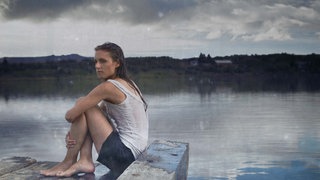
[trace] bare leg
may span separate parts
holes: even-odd
[[[87,124],[89,132],[94,144],[97,151],[99,154],[102,145],[110,134],[113,132],[113,128],[111,125],[109,121],[106,117],[102,112],[98,106],[91,108],[85,112],[85,115],[87,119]]]
[[[95,170],[94,164],[92,158],[92,140],[90,136],[88,134],[87,136],[84,143],[83,144],[80,151],[80,159],[69,168],[67,170],[63,171],[57,173],[57,176],[65,177],[69,177],[75,174],[80,173],[93,173]]]
[[[80,172],[87,173],[93,173],[94,171],[94,165],[92,159],[92,142],[94,142],[97,151],[99,152],[103,143],[111,133],[113,131],[112,127],[109,123],[104,115],[98,107],[95,107],[91,108],[85,112],[85,118],[87,127],[89,131],[89,132],[83,145],[81,148],[79,161],[74,164],[69,168],[57,174],[59,176],[68,177]]]
[[[41,169],[40,174],[47,176],[56,176],[58,172],[64,171],[68,169],[72,166],[72,164],[76,163],[79,151],[82,146],[87,135],[87,125],[84,114],[81,114],[71,125],[70,132],[72,137],[76,140],[76,144],[73,148],[69,148],[63,161],[58,164],[55,166],[47,170],[42,170]]]

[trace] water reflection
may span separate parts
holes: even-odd
[[[141,86],[149,104],[150,124],[150,142],[155,139],[167,139],[190,142],[189,179],[299,179],[319,179],[320,167],[319,153],[320,149],[320,123],[319,118],[320,94],[319,89],[315,88],[304,90],[304,85],[291,82],[289,86],[280,84],[272,88],[261,82],[250,83],[235,79],[222,79],[213,81],[207,78],[200,79],[192,78],[184,79],[170,79],[166,81],[159,79],[141,79],[137,81]],[[1,82],[0,115],[1,157],[20,155],[35,157],[40,160],[60,161],[65,153],[64,136],[70,126],[64,119],[65,110],[71,107],[77,97],[86,94],[94,84],[99,82],[92,79],[68,79],[57,82],[53,80]],[[256,83],[256,87],[250,88],[248,84],[252,87]]]
[[[179,93],[166,97],[159,97],[153,100],[156,105],[151,110],[152,118],[155,119],[150,125],[153,138],[179,139],[182,141],[190,142],[190,161],[191,159],[189,175],[191,179],[197,179],[202,177],[206,177],[226,179],[234,179],[240,174],[244,174],[241,169],[250,167],[263,168],[276,167],[270,164],[275,160],[289,163],[293,160],[307,161],[311,160],[319,163],[318,153],[320,150],[319,131],[320,123],[317,117],[320,113],[315,113],[320,103],[320,99],[319,94],[297,93],[284,94],[272,93],[227,93],[221,92],[212,95],[211,101],[201,101],[196,94],[188,93]],[[303,150],[310,145],[314,148],[312,152]],[[305,139],[313,139],[312,143],[305,143]],[[298,146],[305,144],[304,149]],[[202,176],[195,176],[200,173]],[[319,169],[314,173],[319,173]]]
[[[320,78],[316,76],[312,77],[300,77],[276,76],[278,77],[263,76],[253,77],[252,75],[248,76],[238,76],[226,74],[216,75],[210,77],[187,76],[184,78],[135,78],[135,80],[145,94],[169,94],[184,91],[198,93],[202,99],[210,98],[212,93],[221,92],[277,92],[277,93],[281,92],[285,93],[290,92],[316,92],[320,90],[320,86],[319,82]],[[7,102],[11,98],[15,98],[23,96],[34,97],[45,96],[45,97],[56,96],[60,96],[77,97],[88,93],[91,89],[100,82],[93,76],[89,76],[87,77],[71,77],[67,78],[28,80],[29,79],[4,80],[0,80],[0,94]]]
[[[299,179],[303,179],[308,180],[306,179],[315,180],[320,179],[319,174],[319,165],[315,164],[311,164],[308,162],[297,160],[296,161],[292,161],[288,162],[284,165],[283,162],[275,162],[276,166],[265,168],[250,167],[242,168],[240,170],[240,175],[235,179],[239,180],[258,179]]]
[[[0,100],[0,112],[1,116],[0,125],[0,133],[1,137],[0,141],[1,147],[1,155],[6,157],[20,155],[25,155],[42,159],[46,159],[43,157],[49,157],[49,160],[57,160],[55,155],[59,155],[65,152],[65,148],[63,147],[64,135],[67,131],[70,125],[64,121],[64,111],[72,105],[70,100],[66,101],[62,98],[57,97],[53,98],[36,97],[32,98],[22,97],[20,98],[16,98],[4,103],[4,101]],[[50,157],[50,151],[52,154]]]
[[[30,79],[20,79],[0,80],[0,94],[4,99],[6,101],[17,98],[22,97],[57,97],[55,96],[62,97],[78,97],[87,94],[91,89],[93,87],[99,83],[98,79],[91,77],[72,77],[74,78],[58,79],[38,79],[34,80]]]

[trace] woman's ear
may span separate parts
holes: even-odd
[[[120,67],[120,64],[117,60],[116,64],[116,68]]]
[[[121,67],[120,66],[120,62],[115,60],[112,62],[115,63],[115,68]]]

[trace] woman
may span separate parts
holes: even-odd
[[[93,173],[95,169],[92,157],[92,142],[94,145],[99,155],[97,161],[107,166],[116,178],[128,167],[147,146],[148,136],[148,119],[146,110],[147,106],[138,87],[128,77],[122,49],[117,45],[113,43],[106,43],[95,47],[95,65],[97,76],[103,81],[99,85],[92,90],[88,95],[77,100],[76,104],[65,115],[66,120],[71,123],[71,127],[66,137],[66,141],[68,149],[65,157],[63,161],[52,168],[47,170],[43,170],[39,173],[46,176],[60,176],[67,177],[77,173]],[[77,161],[78,154],[80,154],[79,160]]]

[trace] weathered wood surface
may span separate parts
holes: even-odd
[[[57,164],[59,162],[41,161],[39,162],[29,157],[12,157],[8,158],[5,158],[0,161],[0,179],[3,180],[33,180],[38,179],[51,180],[60,179],[57,177],[46,177],[39,174],[40,169],[41,170],[50,168]],[[62,179],[69,180],[77,180],[81,179],[86,180],[94,180],[98,179],[101,180],[105,180],[110,179],[106,174],[110,171],[106,167],[100,164],[96,164],[96,170],[94,174],[80,174],[73,176],[69,178],[64,178]]]
[[[153,180],[183,180],[187,179],[189,152],[189,144],[185,143],[169,141],[161,141],[157,140],[150,144],[149,146],[137,160],[131,164],[119,178],[121,180],[146,180],[144,179]],[[11,157],[9,158],[5,158],[0,161],[0,180],[29,180],[40,179],[49,180],[60,179],[57,177],[46,177],[39,174],[40,170],[51,168],[59,162],[43,161],[38,161],[29,157]],[[66,180],[76,180],[80,179],[87,180],[108,180],[113,179],[108,175],[109,169],[100,164],[96,164],[95,172],[91,174],[81,174],[75,175],[69,178],[63,178]]]
[[[129,166],[119,178],[119,180],[142,180],[146,179],[151,180],[183,180],[187,179],[188,170],[189,152],[189,144],[180,142],[168,141],[162,141],[156,140],[148,147],[138,159]]]

